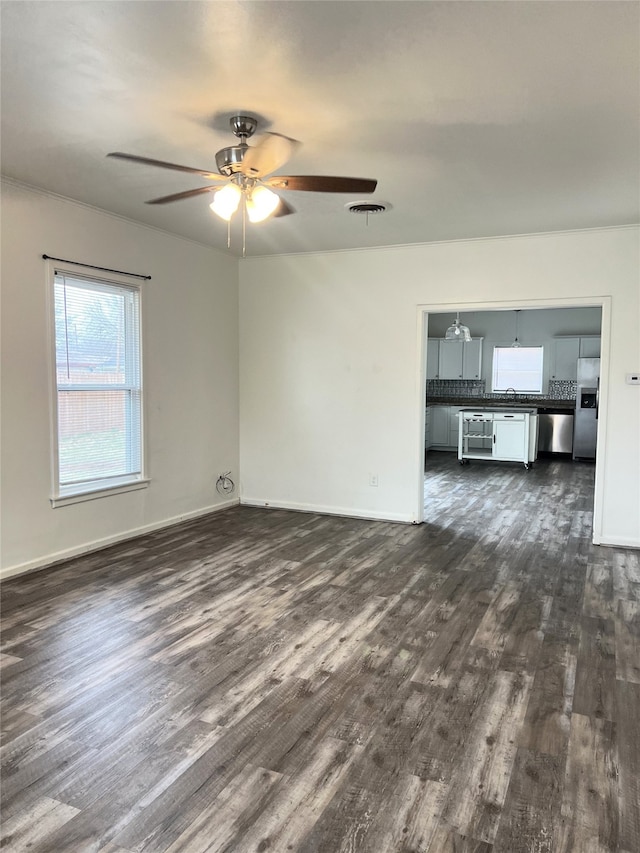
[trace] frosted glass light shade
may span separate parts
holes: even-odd
[[[260,222],[267,218],[274,212],[278,205],[280,200],[278,195],[263,186],[259,185],[252,190],[246,201],[247,207],[247,214],[251,222]]]
[[[213,201],[210,205],[211,210],[224,220],[229,221],[231,217],[237,209],[242,195],[240,188],[236,184],[230,183],[215,192]]]

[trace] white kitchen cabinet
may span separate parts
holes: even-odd
[[[601,341],[600,336],[568,336],[555,338],[553,343],[549,378],[553,380],[577,381],[577,359],[585,357],[600,357]]]
[[[437,339],[431,338],[427,340],[427,353],[426,376],[427,380],[430,380],[438,378],[439,365],[439,347],[440,341]]]
[[[462,343],[463,351],[462,378],[466,380],[482,379],[482,352],[483,338],[475,338],[470,341]]]
[[[454,449],[458,446],[458,439],[459,423],[458,414],[461,409],[457,406],[449,406],[449,439],[448,446]]]
[[[447,341],[441,340],[439,343],[439,362],[438,379],[445,380],[455,380],[463,378],[463,353],[464,343],[459,341]]]
[[[560,337],[553,340],[551,368],[550,371],[550,379],[555,380],[571,380],[575,381],[577,378],[577,360],[580,356],[580,337]]]
[[[512,419],[497,420],[494,416],[493,427],[492,454],[494,459],[509,461],[527,461],[527,450],[528,446],[525,420],[521,418],[516,420]]]
[[[455,451],[458,444],[458,419],[457,415],[460,410],[458,406],[434,405],[428,407],[429,414],[428,418],[429,426],[428,446],[430,449]]]
[[[427,379],[454,380],[468,379],[473,380],[482,378],[482,354],[483,338],[474,338],[471,342],[453,341],[447,341],[430,337],[427,341],[427,364],[426,369]]]
[[[450,447],[450,406],[444,406],[436,405],[430,407],[429,438],[431,448],[442,449]]]
[[[600,336],[586,336],[580,338],[580,357],[583,358],[587,357],[589,358],[593,357],[598,358],[601,356],[601,340]]]

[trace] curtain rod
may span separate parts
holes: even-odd
[[[69,260],[59,258],[55,258],[46,254],[42,254],[42,259],[47,260],[52,260],[73,265],[81,266],[87,268],[108,272],[139,278],[145,280],[151,280],[151,275],[144,275],[117,270]]]

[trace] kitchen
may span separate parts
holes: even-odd
[[[585,461],[595,460],[601,321],[601,309],[596,307],[575,308],[477,311],[463,312],[458,318],[453,313],[430,314],[427,334],[425,459],[427,452],[450,452],[462,464],[484,459],[521,463],[528,469],[539,455]],[[465,326],[469,331],[470,340],[466,340]]]

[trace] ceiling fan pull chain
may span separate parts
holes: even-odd
[[[227,222],[227,246],[228,250],[230,248],[231,236],[231,217]]]

